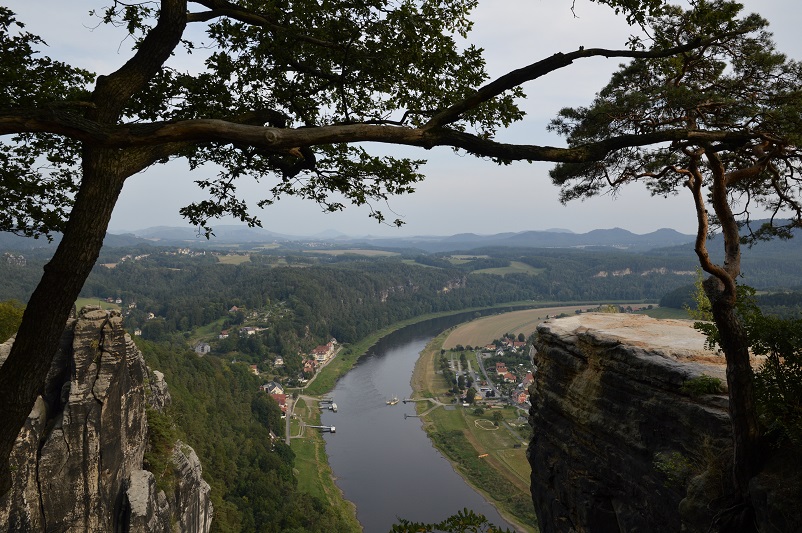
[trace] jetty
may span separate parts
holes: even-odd
[[[319,429],[323,432],[329,432],[333,433],[337,432],[335,426],[315,425],[307,425],[306,427],[314,428]]]

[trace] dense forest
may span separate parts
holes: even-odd
[[[283,442],[284,426],[278,406],[268,395],[258,390],[260,382],[244,365],[230,365],[216,357],[199,357],[182,343],[137,341],[149,365],[164,372],[173,402],[167,414],[177,423],[179,437],[193,447],[201,460],[205,479],[209,482],[214,509],[213,532],[307,531],[312,532],[328,532],[345,530],[331,508],[318,498],[299,492],[293,470],[294,452]]]
[[[682,307],[682,298],[671,291],[686,291],[695,274],[695,263],[686,246],[642,253],[577,249],[536,249],[490,248],[461,253],[422,254],[412,251],[389,256],[362,256],[352,253],[328,254],[279,249],[244,254],[238,265],[220,261],[227,252],[179,252],[174,248],[143,246],[132,248],[104,248],[101,259],[83,288],[82,296],[94,299],[112,298],[122,300],[128,330],[141,329],[144,339],[165,340],[175,335],[188,336],[198,328],[216,323],[220,330],[234,328],[246,322],[261,329],[258,337],[228,340],[220,350],[242,352],[258,363],[270,354],[285,356],[308,350],[332,337],[349,344],[389,324],[423,314],[526,301],[662,301],[665,306]],[[802,276],[802,264],[794,252],[771,243],[760,243],[755,251],[747,251],[744,258],[745,282],[760,290],[792,289]],[[47,256],[43,252],[25,251],[25,261],[19,261],[20,253],[8,252],[0,263],[4,283],[0,289],[0,300],[26,300],[38,278]],[[514,262],[520,268],[504,271]],[[240,313],[229,313],[236,306]]]
[[[250,260],[237,265],[220,263],[213,255],[194,256],[156,252],[138,260],[120,261],[114,269],[98,265],[85,286],[82,295],[95,298],[118,297],[126,304],[136,303],[127,320],[129,328],[150,326],[154,331],[144,335],[155,340],[164,334],[185,332],[227,316],[233,306],[260,313],[268,349],[282,355],[308,349],[332,336],[345,343],[352,342],[391,323],[428,313],[491,306],[500,303],[531,300],[548,301],[610,300],[656,301],[664,294],[691,279],[692,265],[681,259],[656,259],[630,254],[577,253],[544,251],[525,254],[508,251],[470,261],[453,261],[446,255],[428,258],[337,256],[284,256],[278,265],[273,255],[250,254]],[[529,266],[529,270],[501,275],[479,273],[503,265],[513,260]],[[147,320],[151,313],[160,321]]]

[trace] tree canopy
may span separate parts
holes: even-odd
[[[460,49],[455,39],[466,36],[472,25],[468,17],[477,0],[409,2],[330,2],[323,5],[307,0],[272,5],[210,1],[183,3],[170,2],[127,5],[117,2],[97,13],[105,22],[126,25],[138,43],[138,53],[119,72],[99,77],[91,95],[92,74],[37,55],[38,36],[12,31],[16,22],[9,10],[4,10],[1,29],[8,44],[7,69],[17,85],[1,107],[0,134],[25,134],[10,141],[25,157],[10,158],[9,189],[15,192],[6,202],[1,229],[30,234],[62,231],[79,183],[80,142],[137,153],[126,164],[127,175],[172,158],[186,158],[192,170],[211,161],[222,169],[216,178],[197,180],[210,199],[187,206],[182,212],[192,223],[206,225],[209,218],[230,214],[250,223],[258,223],[237,191],[238,179],[248,176],[261,181],[276,176],[257,205],[261,207],[289,193],[316,201],[331,211],[345,206],[329,196],[335,192],[354,204],[374,203],[392,194],[411,192],[422,177],[419,160],[372,156],[357,140],[426,147],[446,145],[498,160],[581,160],[595,158],[612,147],[604,143],[579,150],[497,143],[492,140],[498,129],[524,118],[515,101],[523,96],[521,85],[586,57],[629,57],[664,55],[691,47],[710,37],[693,36],[675,49],[657,51],[581,49],[540,60],[488,83],[482,52],[472,45]],[[164,56],[179,47],[199,53],[198,34],[186,30],[193,24],[205,24],[210,53],[201,72],[178,71]],[[116,87],[118,103],[102,100],[103,106],[120,108],[108,117],[91,116],[106,81]],[[604,1],[640,20],[661,2]],[[47,157],[49,165],[32,167],[36,158]],[[372,216],[384,221],[382,212],[374,209]]]
[[[648,60],[636,59],[618,71],[589,107],[562,110],[549,127],[566,136],[570,146],[580,146],[604,139],[629,135],[646,136],[683,127],[688,128],[688,137],[664,143],[628,147],[610,152],[599,161],[558,164],[551,173],[553,181],[562,187],[562,201],[599,194],[604,188],[617,189],[636,180],[644,181],[655,195],[675,194],[693,184],[702,185],[702,173],[714,174],[704,169],[703,161],[725,173],[725,191],[731,204],[742,211],[743,221],[749,223],[750,212],[769,212],[787,235],[790,228],[802,224],[802,209],[799,202],[800,136],[802,132],[802,66],[776,51],[765,20],[754,14],[738,20],[739,5],[727,1],[699,2],[696,10],[684,12],[675,7],[655,21],[653,37],[664,48],[710,29],[716,31],[736,33],[741,37],[701,47],[667,58]],[[753,237],[760,237],[778,227],[754,228]],[[711,136],[711,132],[728,132],[729,136]]]

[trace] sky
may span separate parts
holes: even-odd
[[[630,185],[614,197],[609,195],[562,205],[548,175],[551,163],[499,165],[442,147],[433,150],[369,145],[371,153],[429,159],[423,170],[427,177],[412,194],[391,198],[387,205],[375,205],[391,220],[399,217],[406,223],[400,228],[379,224],[369,216],[368,207],[350,207],[339,213],[323,213],[317,204],[288,197],[256,213],[267,230],[290,235],[311,235],[334,231],[353,236],[376,235],[390,236],[443,235],[462,233],[490,234],[561,228],[580,233],[594,229],[620,227],[641,235],[664,227],[690,234],[695,233],[695,215],[689,193],[667,198],[651,197],[640,184]],[[571,0],[481,0],[472,17],[476,24],[468,40],[484,49],[490,79],[561,51],[566,52],[583,47],[623,48],[632,30],[610,8],[582,0],[576,0],[573,13]],[[16,12],[28,31],[43,37],[49,46],[44,52],[51,57],[103,75],[116,69],[130,57],[130,43],[122,30],[100,25],[88,12],[105,6],[106,1],[6,0],[4,4]],[[528,98],[520,104],[527,114],[523,121],[496,135],[498,141],[563,146],[563,140],[545,129],[560,108],[587,105],[621,61],[592,57],[523,86]],[[115,210],[108,230],[115,234],[156,226],[188,226],[178,212],[182,206],[205,197],[193,181],[216,174],[213,168],[191,171],[182,161],[153,167],[128,179]],[[802,59],[802,5],[795,0],[744,0],[747,12],[757,11],[770,22],[779,50],[796,59]],[[243,185],[241,190],[255,200],[260,198],[258,185]],[[179,56],[174,60],[182,66],[198,59]],[[235,221],[224,219],[212,224],[231,224]]]

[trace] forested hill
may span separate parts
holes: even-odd
[[[469,233],[438,236],[391,236],[387,237],[367,236],[352,236],[331,232],[309,236],[295,236],[242,226],[219,225],[214,228],[214,235],[208,240],[191,227],[154,227],[123,234],[108,233],[103,245],[107,248],[145,246],[179,246],[206,250],[235,245],[241,248],[253,248],[271,244],[289,248],[320,247],[364,247],[400,250],[414,250],[425,253],[436,253],[492,247],[521,248],[577,248],[612,249],[643,252],[651,249],[692,243],[695,237],[666,228],[645,234],[636,234],[620,228],[597,229],[584,233],[574,233],[566,230],[558,231],[539,231],[535,230],[484,235]],[[59,236],[50,244],[44,239],[29,239],[8,234],[0,234],[0,250],[11,250],[54,249]]]

